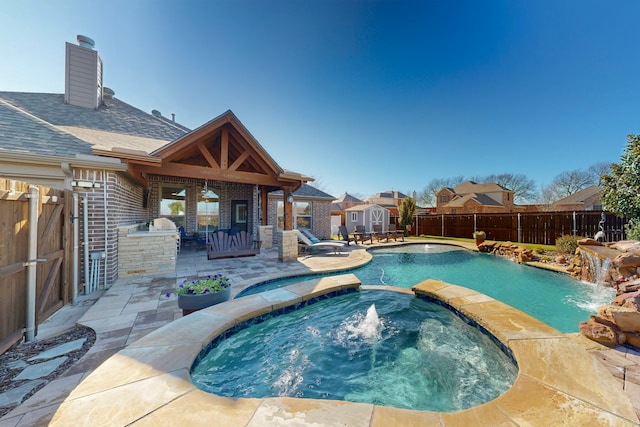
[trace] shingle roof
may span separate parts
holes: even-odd
[[[601,192],[601,188],[596,185],[586,188],[574,194],[557,201],[553,204],[564,205],[568,205],[579,204],[584,203],[585,200]]]
[[[468,181],[459,185],[454,188],[455,193],[459,194],[480,193],[484,193],[500,191],[512,191],[496,183],[490,183],[478,184],[472,181]]]
[[[308,184],[303,184],[300,188],[293,193],[295,197],[296,196],[309,198],[324,199],[334,200],[335,197],[316,188]],[[271,195],[283,196],[283,190],[279,190],[269,193]]]
[[[8,104],[0,99],[0,147],[8,150],[27,153],[65,157],[73,157],[77,154],[91,154],[91,144],[66,133],[47,123]]]
[[[354,203],[363,203],[363,201],[354,196],[351,195],[345,192],[344,194],[339,197],[336,201],[336,202],[341,203],[341,202]]]
[[[470,200],[475,200],[478,204],[488,206],[503,206],[502,204],[496,201],[487,195],[483,194],[470,193],[456,198],[447,204],[446,207],[463,207],[466,202]]]
[[[90,109],[64,104],[64,94],[13,92],[0,92],[0,102],[4,101],[4,118],[0,126],[3,147],[11,145],[14,150],[41,154],[58,155],[59,152],[91,154],[90,145],[98,145],[109,150],[115,146],[149,152],[187,133],[187,128],[162,118],[148,114],[116,98],[110,99],[96,109]],[[40,141],[46,141],[39,147],[33,146],[33,137],[38,137]],[[10,106],[16,107],[9,111]]]

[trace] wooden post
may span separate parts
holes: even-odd
[[[288,196],[291,190],[291,187],[283,187],[284,212],[284,230],[293,230],[293,204],[288,201],[289,197]]]

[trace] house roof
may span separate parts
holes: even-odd
[[[313,178],[280,167],[230,110],[213,119],[193,131],[164,117],[158,112],[148,114],[116,98],[108,98],[104,104],[94,109],[65,104],[63,94],[13,92],[0,92],[0,140],[3,148],[16,155],[75,157],[85,155],[111,163],[123,159],[129,166],[129,172],[135,179],[144,182],[146,173],[249,183],[278,187],[298,188],[304,182],[313,181]]]
[[[479,184],[472,181],[467,181],[461,184],[460,184],[453,189],[454,192],[458,194],[481,193],[487,193],[501,191],[512,191],[496,183],[487,183]]]
[[[554,203],[556,205],[571,205],[580,204],[584,203],[586,199],[590,198],[598,194],[602,191],[601,187],[595,185],[586,188],[565,198],[561,199]]]
[[[369,197],[369,199],[378,198],[400,199],[407,197],[405,194],[398,191],[390,190],[386,191],[385,191],[374,194],[373,196]]]
[[[490,197],[484,194],[470,193],[472,194],[467,194],[457,197],[447,204],[446,207],[453,207],[451,208],[463,207],[470,199],[481,205],[488,206],[504,206],[500,203],[499,203]]]
[[[388,209],[380,205],[376,204],[362,204],[360,205],[354,206],[347,209],[345,210],[348,211],[363,211],[375,208],[388,210]]]
[[[187,133],[188,129],[183,126],[144,112],[116,98],[107,99],[104,104],[95,109],[91,109],[65,104],[63,94],[16,92],[0,92],[0,101],[12,106],[17,114],[12,118],[17,123],[22,123],[26,120],[36,121],[45,127],[39,126],[40,137],[45,140],[54,138],[66,150],[72,153],[90,154],[93,147],[111,151],[117,147],[127,150],[134,150],[148,153]],[[21,150],[35,152],[27,141],[18,139],[13,141],[14,145],[22,145]],[[56,146],[49,148],[46,154],[55,155]],[[14,127],[14,121],[1,124],[4,132],[4,126]]]
[[[336,203],[344,203],[342,202],[351,203],[363,203],[363,201],[354,196],[351,195],[345,192],[345,193],[335,200]]]
[[[303,198],[312,199],[319,199],[334,200],[334,196],[324,192],[310,185],[305,183],[297,190],[293,192],[294,196]],[[282,197],[284,193],[282,190],[274,191],[268,194],[270,195]]]

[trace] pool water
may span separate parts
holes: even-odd
[[[517,367],[493,342],[478,329],[467,324],[446,308],[409,295],[388,291],[363,291],[320,301],[301,309],[256,324],[220,341],[191,371],[192,379],[197,388],[219,395],[237,398],[286,397],[344,400],[419,410],[451,412],[479,405],[497,397],[512,385],[517,375]]]
[[[579,323],[589,319],[589,315],[596,312],[598,307],[610,303],[616,294],[613,289],[578,281],[566,275],[516,263],[498,256],[475,252],[454,246],[431,244],[414,244],[369,250],[374,257],[369,264],[351,271],[364,284],[380,284],[408,288],[428,279],[435,279],[469,288],[492,297],[525,312],[564,333],[577,332]],[[290,278],[266,283],[243,292],[240,296],[288,285],[303,280],[313,279],[319,276],[307,276],[303,278]]]

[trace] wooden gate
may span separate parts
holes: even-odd
[[[27,272],[29,261],[29,220],[30,184],[0,178],[0,354],[22,339],[26,332],[27,320]],[[73,234],[73,225],[71,221],[72,205],[72,192],[68,190],[55,190],[37,185],[39,192],[39,199],[37,205],[38,219],[37,236],[35,326],[39,324],[61,307],[69,302],[73,295],[72,282]]]

